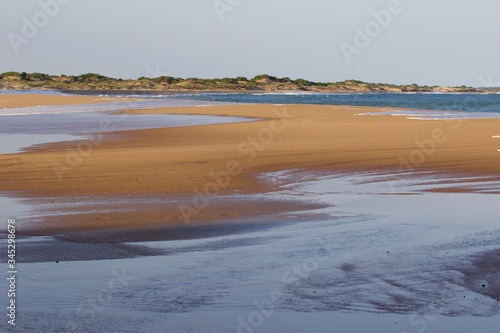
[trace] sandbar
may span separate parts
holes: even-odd
[[[127,196],[158,196],[179,197],[179,203],[157,206],[151,205],[132,214],[124,212],[95,213],[91,212],[48,218],[36,224],[36,232],[75,231],[117,228],[126,228],[182,225],[186,223],[186,213],[178,209],[180,204],[185,203],[189,209],[194,206],[193,200],[196,196],[219,198],[230,195],[248,196],[276,191],[285,185],[265,179],[264,174],[285,170],[320,170],[334,173],[370,170],[392,170],[397,177],[416,171],[432,171],[450,174],[473,176],[500,179],[499,141],[493,138],[500,133],[500,119],[434,120],[418,120],[386,115],[359,115],[366,112],[375,113],[389,110],[386,108],[303,105],[270,105],[262,104],[167,108],[125,111],[116,115],[153,114],[189,114],[245,117],[254,118],[253,122],[115,132],[97,134],[104,139],[52,143],[21,153],[0,156],[0,191],[28,198],[53,200]],[[265,214],[270,215],[315,207],[295,202],[264,205],[253,200],[241,205],[228,205],[214,199],[214,203],[190,215],[189,223],[202,223],[243,218]],[[93,102],[95,97],[79,97],[32,95],[0,95],[0,100],[11,100],[0,105],[19,106]],[[444,191],[462,191],[459,183],[451,183]]]

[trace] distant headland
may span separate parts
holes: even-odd
[[[340,82],[314,82],[303,79],[293,80],[287,77],[279,78],[265,74],[256,76],[250,79],[245,77],[214,79],[186,78],[187,79],[167,76],[162,76],[154,78],[142,77],[136,80],[128,79],[118,79],[91,73],[75,76],[57,75],[50,75],[41,73],[8,72],[0,74],[0,89],[19,90],[49,90],[72,91],[103,91],[186,92],[190,91],[229,92],[250,92],[255,91],[274,92],[301,91],[325,93],[374,92],[442,92],[463,93],[488,92],[488,90],[463,86],[455,87],[408,85],[399,85],[380,83],[369,83],[356,80],[348,80]]]

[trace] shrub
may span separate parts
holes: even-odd
[[[258,81],[262,80],[267,81],[278,81],[280,80],[276,77],[265,74],[260,74],[262,75],[258,75],[253,78],[254,81]]]
[[[160,76],[162,77],[153,78],[152,81],[156,83],[160,83],[171,84],[177,83],[181,81],[182,81],[182,79],[176,78],[169,76]]]
[[[27,75],[27,79],[35,81],[50,81],[51,79],[51,77],[49,75],[40,73],[33,73]],[[27,74],[25,73],[21,73],[21,77],[23,74]]]
[[[233,78],[225,78],[221,80],[223,82],[221,83],[228,84],[238,84],[238,81],[240,80]]]
[[[97,74],[93,73],[86,73],[88,74],[83,74],[81,75],[76,77],[76,81],[81,82],[93,82],[105,80],[112,80],[111,78]]]
[[[300,78],[294,81],[294,82],[297,86],[301,87],[305,87],[312,86],[313,84],[313,83],[307,80]]]
[[[0,75],[2,78],[11,77],[15,77],[20,78],[21,74],[17,72],[6,72]]]

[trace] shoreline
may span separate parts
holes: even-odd
[[[160,90],[133,90],[125,89],[121,90],[111,89],[45,89],[0,89],[0,92],[7,94],[12,91],[21,92],[30,91],[34,94],[48,92],[53,92],[77,96],[90,96],[109,95],[110,97],[116,95],[166,95],[184,95],[210,93],[219,94],[275,94],[316,94],[320,95],[325,94],[337,94],[341,95],[346,94],[372,94],[376,95],[381,94],[447,94],[459,95],[488,94],[500,94],[500,88],[475,88],[475,91],[382,91],[360,90],[340,90],[336,91],[310,90],[290,89],[292,90],[282,90],[250,89],[244,90],[226,89],[216,89],[212,90],[208,89]]]
[[[118,114],[191,114],[246,117],[260,119],[253,122],[103,133],[104,140],[96,145],[89,145],[89,140],[48,144],[42,149],[16,154],[0,155],[0,191],[38,200],[58,198],[133,196],[174,196],[188,198],[186,211],[195,223],[202,223],[252,217],[265,214],[270,216],[312,206],[299,207],[297,202],[284,203],[279,207],[273,207],[273,202],[260,212],[260,205],[247,203],[244,209],[214,203],[226,195],[239,195],[245,202],[245,196],[277,191],[282,186],[259,179],[259,175],[280,171],[299,169],[332,172],[379,171],[393,170],[396,177],[401,172],[430,171],[459,175],[464,174],[490,176],[500,178],[500,159],[497,150],[498,142],[492,139],[500,127],[500,119],[477,119],[461,121],[437,120],[413,120],[383,115],[371,116],[354,116],[364,112],[379,112],[387,108],[302,105],[271,105],[262,104],[135,110]],[[46,233],[138,227],[137,220],[144,227],[174,226],[184,224],[185,216],[178,210],[179,202],[172,206],[149,207],[136,212],[90,213],[47,218],[39,225]],[[194,202],[197,193],[206,194],[215,200],[196,214]],[[80,154],[81,162],[69,163],[81,150],[79,143],[91,148],[89,153]],[[447,193],[464,191],[459,185],[451,181]],[[53,96],[55,104],[61,97],[73,103],[80,97]]]

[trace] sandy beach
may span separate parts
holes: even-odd
[[[384,115],[361,115],[387,110],[382,108],[302,105],[234,105],[211,107],[190,107],[128,111],[126,115],[132,117],[137,114],[195,114],[255,118],[255,122],[105,133],[95,133],[104,140],[89,140],[47,144],[27,152],[0,156],[0,191],[31,198],[63,198],[154,195],[178,196],[179,200],[152,207],[146,206],[131,214],[125,212],[76,214],[71,217],[71,224],[64,222],[68,217],[54,217],[41,224],[43,230],[77,230],[136,227],[139,219],[141,227],[180,225],[188,221],[199,223],[305,209],[307,205],[294,203],[275,205],[248,202],[239,208],[214,200],[218,196],[232,194],[255,194],[278,190],[282,184],[270,182],[258,175],[284,170],[296,169],[350,172],[364,170],[392,170],[397,178],[399,173],[428,170],[461,175],[500,177],[500,162],[497,142],[493,138],[498,132],[500,119],[448,120],[417,120]],[[93,103],[97,98],[38,95],[1,95],[2,105],[15,106]],[[205,205],[203,214],[198,213],[192,200],[197,197],[214,198],[211,205]],[[460,185],[451,183],[438,191],[463,191]],[[178,207],[185,201],[184,211]]]
[[[379,331],[416,332],[416,322],[427,325],[432,333],[471,325],[483,332],[496,332],[498,325],[499,240],[497,199],[500,184],[498,142],[500,119],[422,120],[386,115],[392,109],[371,107],[261,104],[163,108],[102,112],[92,121],[79,114],[50,116],[59,121],[95,130],[95,119],[106,119],[86,140],[39,144],[19,153],[0,155],[0,209],[3,221],[16,218],[17,261],[22,263],[19,327],[22,331],[53,332],[75,327],[81,332],[96,332],[110,324],[117,331],[142,332],[206,330],[210,332],[249,332],[258,327],[267,332],[322,331],[331,327],[358,332],[359,325],[379,327]],[[237,122],[193,126],[114,131],[112,126],[133,119],[136,124],[148,114],[205,115]],[[33,96],[22,99],[0,94],[14,106],[94,103],[101,97]],[[101,291],[119,276],[124,283],[105,294]],[[105,311],[88,317],[93,303]],[[18,116],[29,122],[41,125],[34,116]],[[216,322],[217,327],[206,329],[206,322]]]

